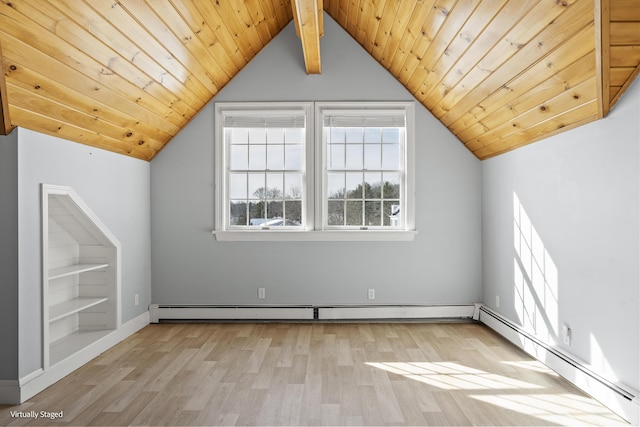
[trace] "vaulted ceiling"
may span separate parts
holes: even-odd
[[[295,17],[305,61],[320,70],[318,38],[322,33],[322,21],[310,25],[307,16],[322,8],[466,145],[480,159],[488,158],[605,116],[640,70],[640,0],[323,0],[287,0],[0,0],[0,135],[18,126],[150,161],[255,55]]]

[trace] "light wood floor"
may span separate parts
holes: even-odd
[[[472,323],[388,323],[236,324],[172,324],[150,325],[22,405],[13,407],[0,406],[0,425],[389,425],[606,425],[627,424],[612,413],[484,326]],[[11,417],[10,411],[63,412],[63,419],[55,421]]]

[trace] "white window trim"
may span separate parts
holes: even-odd
[[[275,102],[215,103],[215,130],[214,141],[215,167],[214,180],[215,228],[212,232],[217,241],[412,241],[417,233],[415,227],[415,142],[414,102]],[[405,225],[404,229],[323,229],[323,165],[324,159],[322,137],[321,115],[323,109],[338,110],[383,110],[404,111],[407,117],[406,132],[407,139],[404,152],[405,183],[403,196],[405,201],[404,217]],[[223,126],[218,126],[222,121],[225,112],[240,111],[280,111],[285,109],[304,110],[308,118],[307,125],[305,147],[306,159],[305,184],[307,197],[304,208],[305,228],[300,230],[284,229],[264,229],[260,228],[243,230],[233,229],[226,229],[227,212],[226,204],[221,202],[226,200],[226,145],[224,141]]]

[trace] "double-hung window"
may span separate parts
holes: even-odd
[[[311,131],[309,120],[312,104],[271,104],[228,104],[218,105],[216,122],[218,143],[216,153],[218,159],[217,192],[217,229],[242,231],[279,229],[284,230],[308,230],[309,195],[307,176],[307,153]]]
[[[412,120],[410,103],[356,103],[352,104],[318,103],[316,107],[316,122],[321,123],[320,134],[322,149],[322,186],[317,203],[322,205],[322,229],[327,230],[406,230],[413,218],[407,212],[414,210],[408,193],[412,190],[409,162],[412,156],[408,133],[412,127],[408,121]]]
[[[215,146],[216,165],[215,184],[215,233],[218,240],[407,240],[413,239],[413,102],[383,103],[300,103],[216,103]]]

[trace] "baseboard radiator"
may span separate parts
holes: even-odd
[[[479,307],[479,321],[486,325],[572,383],[633,425],[640,425],[640,392],[625,385],[608,380],[592,370],[587,363],[552,346],[542,341],[526,331],[518,325],[483,305]]]
[[[301,306],[267,306],[263,305],[249,306],[201,305],[175,305],[151,304],[150,309],[150,315],[151,323],[158,323],[164,321],[199,321],[232,320],[277,321],[322,321],[355,320],[416,320],[437,319],[448,320],[477,318],[478,304],[448,305],[375,305]]]

